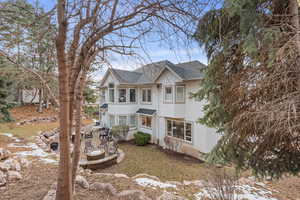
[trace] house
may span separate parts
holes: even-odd
[[[198,61],[174,64],[169,61],[161,61],[145,65],[133,71],[109,68],[106,73],[100,84],[102,99],[100,110],[101,117],[100,122],[102,126],[109,127],[117,125],[130,125],[129,138],[132,138],[135,132],[139,131],[151,134],[151,141],[163,147],[199,158],[205,153],[210,152],[217,142],[219,138],[214,129],[210,128],[196,122],[203,115],[202,108],[205,103],[194,98],[190,98],[190,94],[198,90],[203,76],[201,69],[207,67]]]

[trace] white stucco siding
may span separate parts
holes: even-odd
[[[198,124],[198,119],[203,116],[203,107],[206,103],[203,101],[198,101],[193,98],[186,97],[185,112],[185,120],[194,122],[193,133],[193,145],[203,153],[207,153],[211,151],[212,149],[216,144],[220,136],[217,134],[215,129],[207,127],[199,123]],[[200,86],[200,81],[191,81],[186,83],[186,93],[188,94],[197,92]]]
[[[136,112],[138,109],[138,105],[136,104],[129,104],[125,105],[121,104],[109,104],[108,107],[108,113],[111,114],[117,115],[132,114],[136,113]]]
[[[30,90],[23,90],[22,93],[22,98],[24,103],[39,103],[39,93],[38,89],[34,89]]]

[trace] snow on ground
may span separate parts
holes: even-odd
[[[278,200],[275,198],[270,197],[272,194],[272,192],[266,189],[260,189],[252,186],[246,185],[241,185],[236,187],[237,190],[236,199],[251,200]],[[196,199],[199,200],[200,200],[204,197],[210,197],[210,193],[215,193],[217,192],[216,189],[212,188],[210,189],[204,189],[200,192],[196,194],[195,195]]]
[[[167,183],[165,183],[158,181],[148,178],[136,178],[135,180],[137,183],[138,184],[144,187],[151,187],[168,188],[176,188],[176,185],[171,184]]]
[[[18,138],[13,136],[13,134],[9,133],[2,133],[2,135],[12,138],[14,140],[16,141],[14,142],[19,142],[22,141]]]
[[[58,161],[54,159],[50,158],[46,158],[48,157],[55,154],[46,152],[37,145],[34,143],[20,144],[12,143],[7,145],[9,146],[7,147],[22,148],[27,148],[32,150],[14,152],[17,155],[21,155],[19,156],[25,157],[29,156],[38,157],[39,160],[45,163],[57,163]],[[10,133],[5,133],[1,134],[14,139],[16,143],[21,141],[16,137],[12,136],[14,135]]]

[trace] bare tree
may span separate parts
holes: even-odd
[[[82,92],[86,79],[87,74],[94,61],[98,59],[103,62],[107,61],[107,55],[111,52],[124,55],[133,55],[135,49],[141,46],[140,38],[145,38],[147,35],[161,33],[161,38],[180,33],[193,33],[198,17],[194,14],[200,15],[202,10],[208,4],[203,4],[203,1],[161,0],[139,0],[135,1],[127,0],[88,0],[82,1],[78,0],[72,1],[58,0],[57,9],[58,34],[56,40],[56,46],[59,74],[60,128],[60,156],[58,185],[56,199],[72,199],[72,190],[74,190],[74,184],[80,153],[81,106],[82,102]],[[72,132],[74,118],[75,120],[75,141],[73,159],[71,165],[70,148],[70,136]],[[72,172],[69,170],[72,165]]]

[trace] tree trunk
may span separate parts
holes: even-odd
[[[39,91],[39,103],[38,112],[41,113],[43,112],[43,95],[44,97],[43,92],[43,88],[40,88]]]
[[[73,191],[74,193],[75,185],[75,180],[78,167],[79,159],[80,159],[81,143],[81,127],[82,121],[81,112],[83,96],[83,89],[85,84],[86,76],[86,71],[83,71],[77,82],[76,80],[75,93],[75,136],[73,153],[72,168],[72,183]]]
[[[298,53],[299,56],[300,54],[300,37],[299,30],[300,32],[299,15],[299,5],[297,1],[298,0],[289,0],[289,10],[291,17],[291,23],[293,27],[296,34],[295,35],[295,43]]]
[[[58,27],[58,34],[56,40],[56,45],[58,65],[59,79],[59,94],[60,110],[59,114],[60,132],[59,136],[60,154],[56,196],[56,200],[72,200],[73,198],[72,192],[71,175],[70,141],[69,129],[70,109],[69,84],[69,79],[70,71],[67,64],[66,60],[65,45],[66,47],[67,27],[68,25],[66,19],[66,0],[58,0],[57,7],[57,18],[59,26]]]

